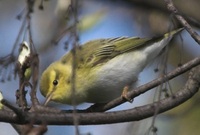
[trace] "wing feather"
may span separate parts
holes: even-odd
[[[150,38],[143,38],[133,37],[129,38],[125,37],[122,37],[118,38],[113,38],[104,40],[101,44],[101,42],[98,43],[100,43],[99,47],[95,50],[94,50],[92,54],[86,58],[85,64],[89,66],[94,66],[98,64],[102,64],[113,58],[118,55],[131,51],[136,48],[144,45],[152,39]]]

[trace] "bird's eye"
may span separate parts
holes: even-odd
[[[58,80],[54,80],[53,83],[54,87],[55,86],[58,84]]]

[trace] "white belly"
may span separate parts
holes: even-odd
[[[119,97],[122,93],[123,88],[128,85],[130,86],[135,84],[137,80],[138,74],[143,70],[145,66],[155,58],[165,46],[168,42],[170,39],[167,38],[153,44],[149,45],[144,48],[138,49],[138,51],[135,50],[134,52],[125,53],[121,55],[117,56],[106,63],[100,70],[97,74],[96,76],[98,76],[97,79],[92,87],[88,92],[88,95],[87,102],[93,102],[98,103],[103,102],[107,102],[115,98]]]
[[[109,61],[106,65],[105,64],[97,74],[98,77],[95,83],[95,84],[94,88],[90,90],[88,97],[89,97],[87,102],[107,102],[115,98],[119,97],[122,93],[123,88],[128,85],[132,85],[136,83],[138,74],[142,71],[146,64],[146,55],[142,55],[141,53],[135,52],[129,52],[131,53],[127,53],[118,56]],[[92,96],[95,95],[95,97]]]

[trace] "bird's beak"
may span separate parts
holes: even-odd
[[[44,106],[46,106],[49,102],[51,99],[53,95],[53,91],[51,91],[47,96],[45,102],[44,101]]]

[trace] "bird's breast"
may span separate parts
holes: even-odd
[[[137,78],[138,74],[142,71],[145,65],[146,61],[146,55],[144,55],[140,52],[136,51],[132,52],[131,52],[120,55],[110,60],[100,68],[97,72],[96,77],[97,75],[95,82],[92,84],[94,84],[89,93],[89,99],[92,100],[87,102],[107,102],[111,100],[120,96],[124,87],[128,85],[134,84],[137,80]]]

